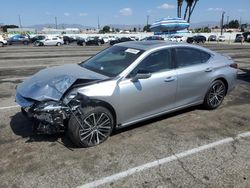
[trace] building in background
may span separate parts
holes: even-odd
[[[41,33],[48,34],[59,34],[57,35],[66,34],[80,34],[80,29],[78,28],[71,28],[61,29],[47,28],[43,28],[41,32]]]
[[[34,28],[8,28],[7,30],[8,34],[36,34],[37,32],[38,31]]]

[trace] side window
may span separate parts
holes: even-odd
[[[176,56],[177,66],[178,68],[183,67],[185,67],[198,64],[204,63],[208,61],[210,57],[210,54],[207,53],[200,50],[189,48],[176,48]]]
[[[139,71],[137,70],[141,70],[146,71],[151,73],[160,72],[166,70],[168,70],[172,68],[172,64],[171,59],[172,61],[171,54],[171,49],[163,49],[165,50],[160,50],[152,53],[149,55],[139,63],[139,65],[132,71],[132,75],[136,74]]]
[[[52,38],[52,40],[57,40],[57,38]]]
[[[203,63],[204,63],[208,61],[210,59],[211,55],[205,52],[201,51],[202,64]]]

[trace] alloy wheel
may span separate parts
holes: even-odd
[[[79,134],[81,142],[87,143],[89,145],[96,145],[102,142],[107,139],[108,136],[109,138],[110,133],[112,130],[112,122],[110,118],[107,114],[103,113],[92,113],[86,117],[82,122],[82,125],[80,129],[79,130]]]
[[[225,94],[225,86],[224,84],[220,82],[216,82],[211,88],[209,95],[208,94],[208,99],[207,99],[209,104],[213,107],[215,107],[219,106],[222,102],[224,98]]]

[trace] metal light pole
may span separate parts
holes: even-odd
[[[147,29],[146,32],[148,32],[149,19],[149,15],[147,15],[147,19],[146,28]]]
[[[57,30],[57,17],[55,17],[55,27]]]
[[[18,15],[19,20],[19,24],[20,28],[22,28],[21,17],[22,16]]]
[[[99,17],[98,15],[98,28],[100,31],[100,26]]]
[[[223,29],[224,19],[225,11],[222,12],[221,25],[221,35],[223,35]]]

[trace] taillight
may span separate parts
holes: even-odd
[[[238,67],[237,63],[233,63],[229,65],[231,66],[229,67],[233,68],[238,69]]]

